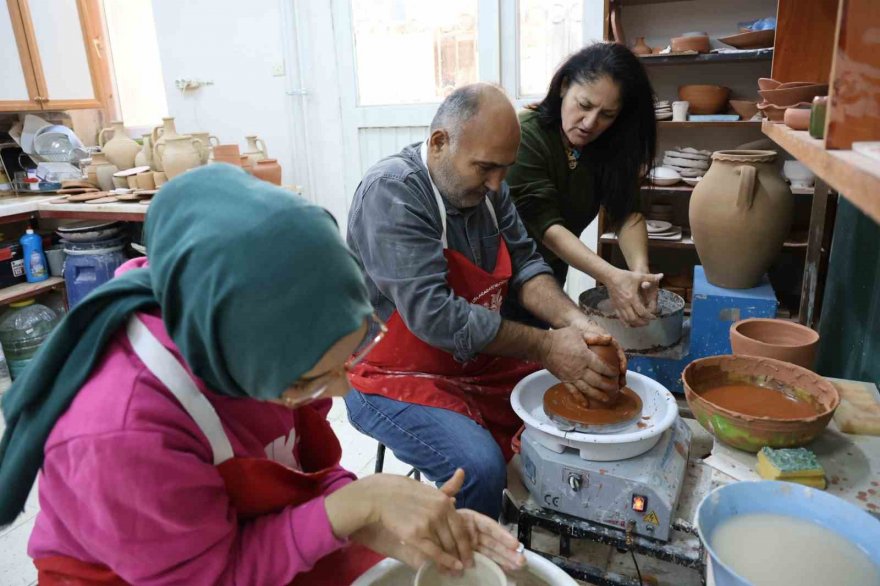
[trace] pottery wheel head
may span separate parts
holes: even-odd
[[[610,407],[594,401],[588,409],[577,404],[564,384],[557,384],[548,389],[544,397],[543,405],[545,414],[561,431],[597,434],[607,434],[616,433],[628,428],[640,419],[644,405],[639,395],[627,387],[622,389],[617,405]]]

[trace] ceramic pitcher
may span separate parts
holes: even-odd
[[[101,130],[98,136],[98,141],[99,145],[109,161],[120,169],[128,169],[134,166],[134,161],[137,154],[141,149],[139,144],[125,134],[124,125],[122,121],[112,121],[110,127]],[[110,139],[105,141],[105,135],[110,135]]]
[[[153,129],[151,136],[153,147],[153,162],[155,171],[164,171],[164,166],[161,157],[158,153],[158,146],[173,137],[179,136],[176,130],[173,117],[164,117],[162,126],[158,126]]]
[[[203,157],[202,164],[206,164],[214,147],[220,144],[219,138],[207,132],[196,132],[191,134],[192,137],[199,140],[203,144],[204,148],[202,153]]]
[[[756,286],[780,252],[792,224],[793,197],[789,188],[779,175],[773,163],[777,152],[754,150],[732,150],[713,152],[711,165],[705,176],[696,186],[690,199],[689,216],[693,241],[709,282],[724,288],[742,289]]]
[[[153,168],[152,139],[150,134],[144,134],[142,137],[143,148],[135,156],[134,166],[137,167],[148,166]]]
[[[169,180],[189,169],[200,166],[202,158],[202,153],[205,148],[201,141],[189,135],[179,135],[172,137],[166,137],[165,142],[157,145],[157,152],[162,160],[165,174]]]
[[[243,154],[247,156],[252,166],[255,165],[257,161],[268,158],[268,152],[265,143],[255,135],[245,137],[247,144],[247,148]]]

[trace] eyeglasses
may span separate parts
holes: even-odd
[[[296,397],[284,396],[281,401],[288,407],[294,407],[316,399],[325,393],[331,383],[333,378],[339,374],[339,370],[333,370],[309,380],[301,381],[293,385],[293,389],[302,389],[304,394]],[[354,353],[344,364],[342,368],[343,372],[348,373],[365,359],[370,352],[379,344],[388,332],[387,327],[374,312],[370,317],[371,326],[368,331],[374,327],[378,328],[377,334],[366,344],[361,344],[362,348]],[[305,391],[309,386],[315,386],[312,390]]]

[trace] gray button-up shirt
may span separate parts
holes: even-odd
[[[349,215],[347,242],[363,266],[372,303],[381,319],[386,320],[397,310],[412,333],[430,345],[452,353],[456,360],[465,362],[478,353],[495,338],[501,323],[501,314],[471,303],[453,293],[446,279],[447,265],[443,252],[441,218],[428,171],[420,156],[420,142],[406,147],[399,153],[383,159],[367,171],[355,193]],[[511,257],[513,276],[510,282],[513,295],[524,282],[539,274],[551,272],[528,235],[509,196],[507,184],[502,182],[502,192],[487,195],[499,221],[497,227],[485,204],[463,210],[457,209],[445,199],[448,248],[464,255],[476,265],[489,272],[494,271],[501,235],[506,243]]]

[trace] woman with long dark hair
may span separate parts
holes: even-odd
[[[519,115],[522,136],[516,163],[506,175],[510,190],[522,220],[562,285],[570,266],[585,272],[607,286],[617,316],[630,326],[644,325],[653,316],[661,274],[649,273],[646,224],[640,209],[640,179],[652,165],[656,148],[656,127],[653,103],[653,90],[639,59],[623,45],[597,42],[570,56],[555,73],[543,100],[530,106]],[[598,256],[578,238],[581,233],[597,215],[600,207],[604,209],[618,237],[629,270],[617,268]],[[509,298],[507,310],[510,316],[528,321],[530,317]]]

